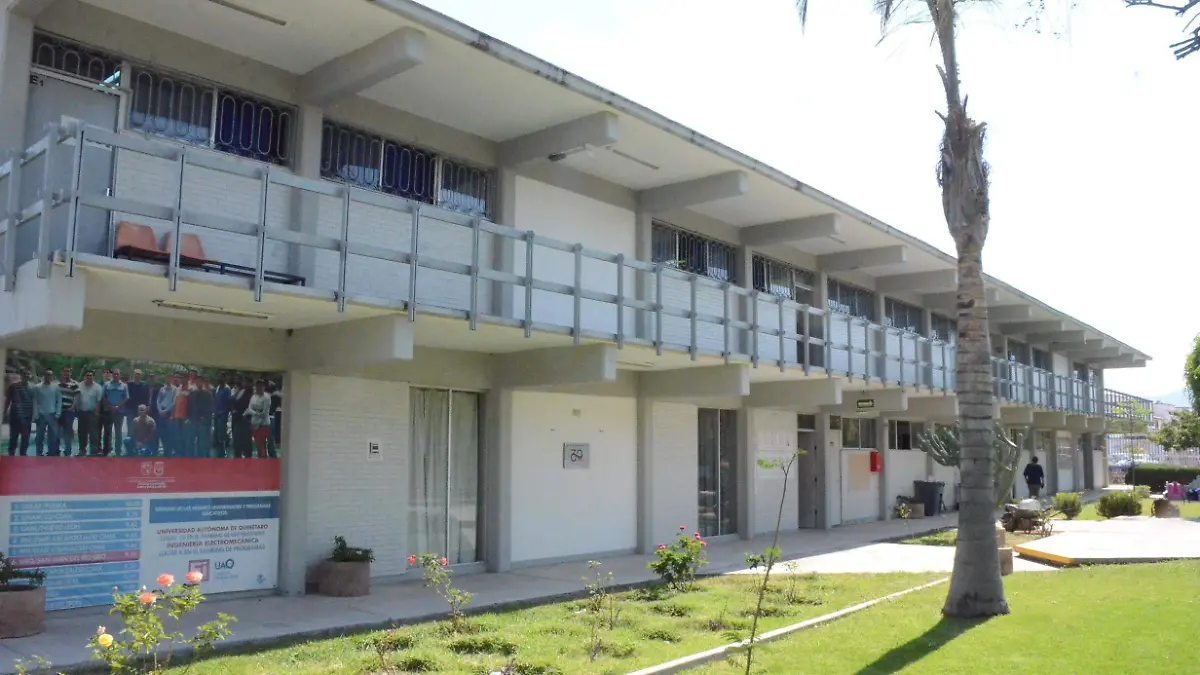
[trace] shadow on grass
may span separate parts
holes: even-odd
[[[963,620],[942,617],[937,623],[920,635],[899,646],[894,648],[883,654],[874,661],[857,671],[856,675],[888,675],[899,672],[941,648],[973,628],[984,623],[989,619]]]

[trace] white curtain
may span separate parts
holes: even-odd
[[[478,541],[479,485],[479,398],[477,394],[464,392],[454,392],[451,396],[451,442],[449,450],[449,543],[447,556],[452,563],[471,563],[477,560],[476,546]]]
[[[410,445],[410,494],[408,532],[408,551],[412,554],[446,555],[448,459],[449,433],[449,391],[411,389],[412,422],[412,441]]]

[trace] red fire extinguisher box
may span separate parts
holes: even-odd
[[[882,469],[882,457],[880,453],[876,451],[870,451],[870,471],[873,473],[879,473]]]

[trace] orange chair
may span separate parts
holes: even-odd
[[[180,265],[192,267],[200,267],[209,263],[199,236],[192,233],[182,233],[180,240],[180,252],[179,257]],[[169,257],[173,240],[173,234],[169,232],[163,238],[163,249]]]
[[[125,221],[120,221],[117,226],[114,249],[114,256],[126,258],[132,260],[142,260],[163,261],[168,257],[168,252],[158,247],[153,229],[149,226]]]

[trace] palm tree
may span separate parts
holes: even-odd
[[[986,126],[968,116],[966,95],[962,91],[956,42],[957,20],[960,6],[976,0],[872,0],[885,28],[904,10],[924,10],[928,15],[942,59],[937,69],[943,82],[947,110],[939,114],[945,124],[937,172],[946,222],[956,246],[958,277],[957,301],[958,339],[956,354],[956,392],[960,408],[961,478],[962,488],[956,556],[948,596],[943,609],[944,616],[970,618],[1007,614],[1009,610],[1003,587],[995,537],[993,491],[993,391],[991,377],[991,353],[983,273],[982,254],[989,227],[988,166],[983,156]],[[801,22],[807,21],[808,0],[796,0]]]

